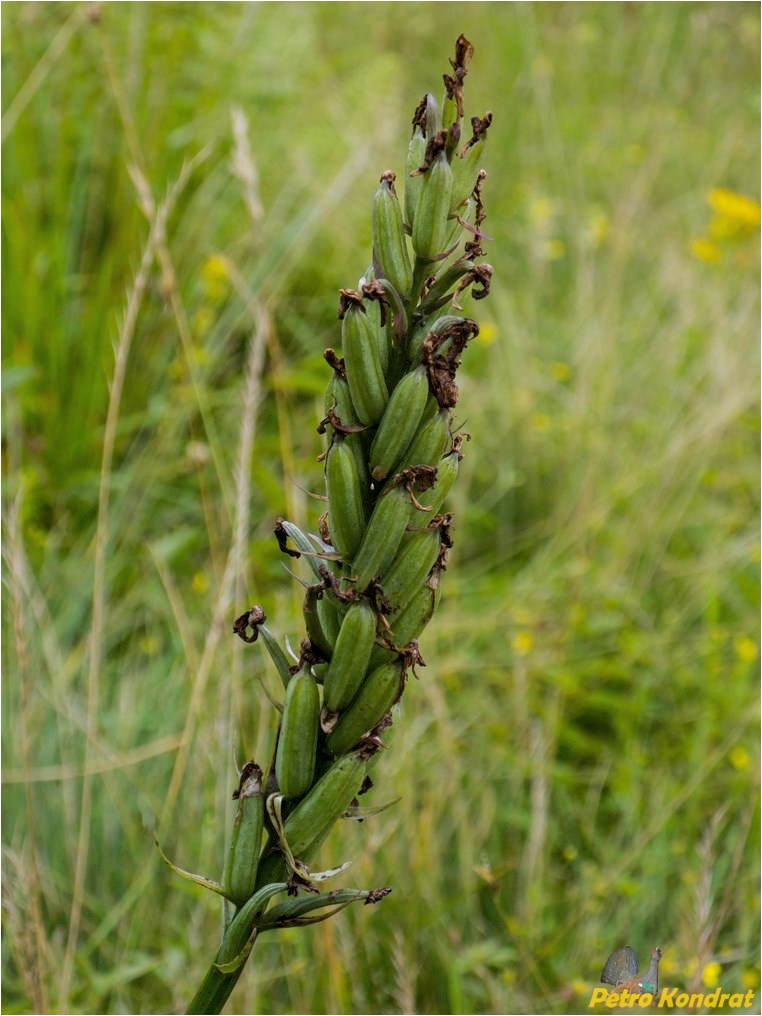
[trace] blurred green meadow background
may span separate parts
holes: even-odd
[[[277,721],[258,680],[277,694],[278,680],[262,648],[233,639],[232,618],[257,601],[281,638],[299,643],[299,595],[271,533],[277,515],[315,531],[322,480],[317,429],[329,373],[321,351],[338,344],[337,289],[355,285],[369,262],[371,200],[382,170],[402,172],[412,110],[425,90],[439,91],[459,31],[476,46],[466,86],[467,115],[495,112],[486,155],[487,258],[496,268],[491,298],[462,306],[483,328],[464,358],[460,419],[471,437],[455,497],[456,537],[440,611],[421,642],[428,666],[406,692],[402,721],[379,767],[375,801],[402,800],[365,824],[342,822],[321,855],[326,864],[354,861],[340,884],[395,887],[382,905],[260,940],[227,1009],[238,1013],[569,1013],[584,1011],[607,954],[626,941],[644,958],[660,944],[663,983],[688,988],[759,989],[759,868],[758,668],[759,6],[745,3],[22,4],[2,5],[4,522],[3,701],[3,1012],[181,1012],[216,950],[220,917],[215,899],[171,875],[153,849],[152,830],[179,865],[218,877],[232,817],[235,757],[268,760]]]

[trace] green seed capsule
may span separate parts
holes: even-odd
[[[389,398],[381,357],[381,344],[377,329],[363,308],[353,302],[345,312],[342,325],[343,351],[347,377],[353,405],[361,423],[367,425],[379,423]],[[382,342],[387,343],[385,334]]]
[[[405,219],[408,226],[412,228],[414,222],[416,209],[423,187],[423,176],[419,174],[414,176],[410,175],[421,166],[425,158],[426,142],[424,134],[420,126],[416,126],[409,143],[405,167],[405,179],[404,202]]]
[[[432,518],[440,509],[453,486],[459,472],[460,453],[453,451],[438,461],[437,466],[437,477],[435,483],[426,493],[426,506],[430,508],[430,513],[427,517]],[[413,527],[420,527],[421,514],[412,506],[409,515],[409,524]]]
[[[421,346],[425,338],[431,333],[440,334],[455,325],[456,326],[463,322],[464,318],[458,315],[444,314],[440,310],[439,317],[435,314],[427,318],[412,330],[408,347],[408,354],[411,362],[419,362]]]
[[[276,777],[282,794],[289,799],[302,797],[310,788],[314,775],[317,740],[319,727],[320,699],[315,678],[304,669],[294,676],[288,686],[285,697],[283,717],[276,755]]]
[[[328,518],[332,544],[338,553],[345,557],[353,557],[361,542],[366,526],[365,501],[353,451],[346,441],[337,435],[327,455],[325,475],[329,501]]]
[[[391,663],[383,664],[367,676],[357,695],[349,707],[342,715],[327,739],[326,743],[328,750],[337,755],[341,755],[359,742],[363,736],[374,727],[391,708],[401,695],[404,687],[403,667],[399,660]]]
[[[410,497],[404,487],[396,485],[383,493],[379,498],[369,520],[362,543],[353,561],[353,572],[356,579],[355,588],[360,592],[364,591],[372,579],[379,576],[389,567],[395,556],[409,520],[412,508]]]
[[[387,172],[382,175],[374,200],[372,225],[374,256],[381,270],[382,277],[388,279],[402,297],[407,297],[412,283],[412,270],[406,242],[401,210],[394,186],[395,173]]]
[[[442,122],[439,107],[435,97],[432,93],[427,93],[426,98],[426,135],[427,139],[431,138],[439,133],[442,127]]]
[[[450,214],[455,214],[465,203],[471,194],[476,184],[479,171],[479,164],[483,155],[486,139],[486,135],[467,150],[463,158],[455,157],[452,162],[453,184],[450,202]]]
[[[450,410],[441,410],[428,420],[421,423],[412,443],[406,452],[399,468],[422,464],[436,466],[451,442],[450,419]],[[436,406],[436,401],[432,400]]]
[[[223,877],[223,885],[229,898],[238,906],[242,906],[253,894],[256,884],[258,862],[261,844],[264,815],[264,801],[261,769],[255,763],[249,763],[244,768],[238,792],[238,802],[230,844]]]
[[[338,609],[335,604],[325,595],[317,600],[316,608],[316,612],[322,629],[333,650],[337,640],[341,624],[341,618]]]
[[[441,549],[441,537],[438,529],[426,530],[409,534],[390,568],[380,579],[385,598],[391,606],[404,609],[426,580],[438,557]]]
[[[375,611],[366,600],[361,600],[349,608],[343,620],[330,666],[324,677],[324,703],[329,712],[337,712],[349,705],[365,677],[369,659],[375,640],[377,619]]]
[[[371,447],[370,456],[372,477],[376,480],[381,480],[395,471],[395,466],[401,461],[419,426],[429,396],[428,377],[424,368],[420,367],[403,378],[394,390],[388,404]]]
[[[401,648],[408,644],[411,640],[418,639],[433,615],[440,596],[440,585],[438,580],[431,589],[432,579],[418,589],[404,609],[392,615],[389,619],[391,629],[390,638],[393,644]],[[373,671],[383,663],[396,659],[397,654],[377,644],[373,650],[369,664],[369,671]]]
[[[440,152],[424,176],[424,184],[416,210],[412,236],[413,249],[421,259],[432,259],[444,252],[447,235],[452,188],[452,171],[444,152]]]
[[[347,809],[362,784],[366,768],[365,761],[355,753],[339,759],[319,780],[288,817],[285,823],[285,834],[291,850],[295,857],[304,859],[310,856],[325,837],[334,823]]]

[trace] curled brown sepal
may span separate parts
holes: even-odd
[[[266,615],[261,606],[255,605],[236,619],[233,626],[233,632],[241,638],[245,643],[255,643],[259,634],[259,626],[263,624],[266,620]],[[246,630],[251,626],[252,632],[251,636],[247,635]]]
[[[391,614],[395,609],[387,600],[384,595],[383,589],[378,579],[374,578],[368,586],[365,592],[369,599],[382,624],[388,629],[389,627],[385,617]]]
[[[477,230],[480,230],[481,223],[486,219],[486,210],[485,212],[482,196],[482,190],[484,182],[487,178],[487,174],[485,170],[480,170],[472,192],[472,195],[476,203],[475,223]],[[480,232],[478,236],[484,236]]]
[[[447,570],[447,565],[450,548],[443,543],[436,561],[432,569],[432,572],[439,576],[442,572]]]
[[[462,431],[461,433],[453,435],[451,451],[449,452],[457,455],[460,462],[464,457],[464,456],[461,450],[464,441],[471,441],[471,435]]]
[[[421,99],[414,112],[412,120],[412,133],[414,134],[417,127],[420,127],[423,133],[426,134],[426,119],[428,92]]]
[[[346,435],[361,432],[367,430],[367,426],[360,424],[344,424],[336,412],[336,403],[329,409],[326,416],[317,426],[317,433],[324,434],[329,423],[334,431]]]
[[[261,792],[262,781],[263,773],[261,768],[253,761],[249,761],[243,765],[241,772],[238,787],[233,791],[232,800],[238,800],[247,784],[252,783],[255,785],[254,794]],[[259,790],[256,789],[256,785],[259,785]]]
[[[487,111],[482,118],[475,116],[471,118],[472,136],[459,153],[459,157],[463,158],[469,150],[481,140],[485,138],[488,130],[492,123],[493,115],[491,111]]]
[[[354,306],[359,308],[363,313],[367,313],[363,301],[362,295],[354,290],[345,288],[340,290],[339,311],[338,315],[339,319],[343,319],[350,307]]]
[[[299,672],[305,665],[309,666],[315,664],[328,662],[316,646],[312,643],[310,639],[306,638],[301,641],[299,657],[298,661],[290,667],[290,672],[292,676]]]
[[[275,523],[274,532],[280,551],[289,556],[298,559],[302,556],[300,551],[290,548],[287,544],[288,538],[288,534],[283,525],[284,519],[278,517]]]
[[[436,481],[437,472],[436,467],[425,465],[415,465],[404,470],[395,476],[392,482],[396,485],[402,485],[410,497],[412,503],[417,510],[430,512],[431,508],[421,505],[415,496],[415,492],[422,493],[430,489]]]
[[[389,306],[389,298],[384,287],[378,278],[362,284],[362,295],[367,299],[379,302],[380,318],[380,323],[383,328],[386,324],[386,313]]]
[[[436,134],[432,136],[428,142],[426,148],[423,163],[417,169],[410,173],[410,176],[418,176],[427,173],[437,156],[446,148],[448,133],[447,129],[443,129]]]
[[[366,299],[379,301],[381,326],[386,324],[386,308],[392,312],[392,331],[395,341],[401,345],[406,341],[408,324],[407,312],[401,296],[391,282],[385,278],[378,278],[362,286],[362,292]]]
[[[363,905],[372,905],[377,903],[392,892],[392,887],[380,887],[369,891],[368,895]]]
[[[380,736],[384,731],[393,725],[391,712],[385,714],[371,730],[361,738],[358,754],[361,759],[371,759],[378,751],[386,749],[386,745],[382,740]],[[404,689],[404,682],[401,687]]]
[[[449,127],[446,148],[447,155],[450,160],[461,139],[461,129],[459,121],[455,120]]]
[[[296,858],[287,884],[287,896],[294,897],[298,895],[299,890],[319,894],[320,890],[310,879],[310,873],[308,868]]]
[[[437,514],[429,523],[426,528],[431,531],[439,530],[442,547],[448,549],[452,548],[453,544],[453,540],[450,531],[453,520],[453,513]]]
[[[323,542],[332,546],[330,538],[330,534],[328,526],[328,512],[324,512],[319,516],[318,527],[319,535]]]
[[[341,590],[339,579],[325,565],[321,565],[319,569],[320,576],[324,583],[324,589],[330,588],[332,593],[340,602],[350,604],[356,602],[360,597],[358,593],[354,590]]]
[[[333,349],[329,347],[324,352],[323,356],[328,364],[340,377],[345,378],[346,376],[346,368],[344,358],[338,356],[338,355]]]
[[[467,73],[467,66],[473,55],[474,47],[462,33],[456,41],[454,58],[449,59],[453,71],[452,75],[444,74],[443,78],[448,98],[454,100],[456,104],[458,118],[462,118],[464,114],[463,81]]]
[[[388,170],[383,172],[379,180],[380,185],[385,182],[388,183],[391,192],[396,198],[395,182],[397,174],[390,170]]]
[[[459,310],[463,308],[456,302],[461,293],[472,285],[471,294],[474,300],[481,300],[489,295],[493,268],[489,263],[480,263],[475,265],[463,276],[452,295],[452,306]]]
[[[397,651],[403,664],[402,690],[407,676],[407,669],[411,670],[415,678],[418,679],[418,675],[416,672],[416,666],[425,667],[426,664],[420,652],[418,642],[413,640]]]
[[[424,339],[421,348],[421,362],[427,371],[430,391],[442,409],[452,408],[456,405],[459,392],[454,380],[460,361],[460,357],[468,342],[480,332],[475,321],[464,317],[454,322],[448,327],[438,332],[431,331]],[[439,351],[446,343],[446,349],[443,353]]]

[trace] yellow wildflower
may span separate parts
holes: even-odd
[[[545,433],[551,429],[552,423],[550,417],[544,413],[534,413],[531,418],[531,425],[533,430],[539,433]]]
[[[515,653],[519,656],[527,656],[532,650],[534,643],[533,637],[531,633],[527,631],[521,631],[516,633],[512,641],[512,647]]]
[[[554,261],[563,258],[566,252],[566,246],[563,240],[556,238],[552,238],[545,241],[543,247],[542,254],[545,260],[550,261]]]
[[[557,213],[557,204],[550,197],[539,195],[533,197],[529,205],[529,213],[531,221],[538,231],[543,231],[551,224]]]
[[[560,361],[553,361],[549,367],[549,372],[552,378],[559,383],[567,381],[571,374],[571,368],[567,363]]]
[[[204,286],[204,295],[211,303],[222,303],[228,295],[229,287],[229,272],[227,260],[222,255],[209,255],[201,269],[201,274]]]
[[[497,339],[497,329],[494,323],[490,321],[487,321],[480,325],[479,334],[477,338],[477,342],[487,345],[491,344]]]
[[[753,229],[760,227],[760,204],[755,200],[746,196],[725,188],[713,188],[706,195],[707,201],[714,212],[718,215],[737,222]]]
[[[698,237],[691,240],[689,245],[690,253],[696,258],[707,263],[717,263],[721,258],[721,252],[718,246],[712,241],[704,237]]]
[[[208,589],[208,578],[206,573],[202,571],[198,571],[193,575],[192,582],[192,590],[199,595],[203,595]]]
[[[713,988],[717,986],[722,969],[721,964],[713,960],[705,966],[702,973],[702,980],[704,985],[708,988]]]
[[[730,752],[728,757],[731,764],[736,770],[744,770],[748,768],[750,760],[749,752],[742,745],[736,745]]]
[[[736,639],[734,643],[735,652],[739,659],[747,663],[753,662],[757,657],[758,651],[756,642],[751,638],[747,636],[743,636]]]
[[[755,968],[750,968],[745,970],[742,976],[742,981],[745,987],[749,989],[756,989],[759,985],[760,981],[758,972]]]

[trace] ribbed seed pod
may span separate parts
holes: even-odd
[[[343,620],[330,665],[324,677],[324,705],[331,712],[337,712],[345,708],[351,702],[362,683],[366,673],[369,659],[375,641],[377,620],[375,611],[367,600],[362,600],[350,606]]]
[[[423,175],[412,175],[424,162],[426,147],[426,142],[424,133],[420,126],[416,126],[409,143],[405,167],[405,182],[404,199],[405,221],[411,229],[414,223],[416,207],[423,187]]]
[[[439,133],[442,127],[441,115],[437,101],[433,93],[427,93],[426,97],[426,138],[430,139]]]
[[[316,609],[317,616],[321,627],[332,648],[335,644],[340,630],[341,622],[341,618],[339,610],[335,604],[325,595],[317,600]]]
[[[394,608],[404,608],[425,581],[436,562],[441,550],[441,536],[438,528],[408,534],[393,563],[380,580],[385,599]]]
[[[327,455],[325,474],[327,491],[329,500],[328,505],[329,529],[333,547],[344,557],[352,558],[361,543],[366,528],[365,499],[353,451],[344,438],[336,435]]]
[[[381,270],[381,275],[392,283],[402,297],[407,297],[412,281],[412,269],[408,252],[401,209],[394,187],[395,174],[387,170],[382,176],[374,199],[372,225],[374,258]]]
[[[389,396],[380,355],[380,344],[378,331],[360,303],[351,302],[345,311],[342,326],[343,353],[346,367],[346,374],[353,404],[358,418],[362,424],[371,425],[378,423],[383,415]]]
[[[411,640],[418,639],[433,615],[441,594],[439,581],[432,578],[417,590],[404,609],[392,615],[388,620],[391,629],[390,638],[394,645],[401,648],[408,644]],[[370,673],[383,663],[395,659],[398,654],[377,644],[372,652],[368,668]]]
[[[440,152],[424,175],[424,183],[416,210],[412,236],[413,249],[419,258],[431,259],[444,252],[447,237],[452,188],[452,171],[444,152]]]
[[[428,420],[422,422],[411,444],[405,454],[399,468],[422,464],[436,466],[451,442],[450,419],[450,410],[440,410]]]
[[[468,149],[463,158],[456,157],[452,162],[453,184],[450,203],[450,214],[456,214],[465,203],[471,194],[476,184],[479,168],[479,164],[482,157],[486,136]]]
[[[340,755],[349,750],[361,740],[362,736],[373,728],[389,710],[401,695],[404,685],[404,668],[400,660],[391,663],[383,664],[367,676],[360,690],[348,709],[344,712],[326,740],[327,749],[336,755]]]
[[[440,509],[453,486],[458,474],[461,455],[458,451],[453,451],[439,460],[436,466],[437,470],[437,477],[435,483],[426,493],[426,505],[430,510],[429,518],[433,518]],[[413,529],[420,526],[421,513],[412,506],[409,515],[409,523]]]
[[[355,753],[339,759],[320,779],[286,819],[284,830],[289,846],[294,856],[304,859],[309,856],[325,836],[333,824],[347,809],[362,784],[366,769],[365,761]]]
[[[360,592],[364,591],[372,579],[379,576],[388,568],[395,556],[409,520],[412,508],[410,496],[403,486],[395,485],[381,495],[378,500],[369,520],[361,545],[354,559],[352,569],[356,580],[355,587]]]
[[[302,670],[291,679],[286,692],[282,722],[276,755],[276,777],[282,794],[289,799],[302,797],[310,788],[314,775],[320,708],[320,698],[315,679],[308,671]]]
[[[258,863],[263,829],[264,809],[262,770],[254,763],[248,763],[243,769],[237,795],[238,804],[222,882],[228,896],[238,906],[243,905],[253,893],[256,885]]]
[[[429,393],[428,378],[424,368],[420,367],[402,378],[394,390],[386,408],[370,450],[371,474],[375,480],[381,480],[391,474],[402,459],[418,428],[426,405]]]

